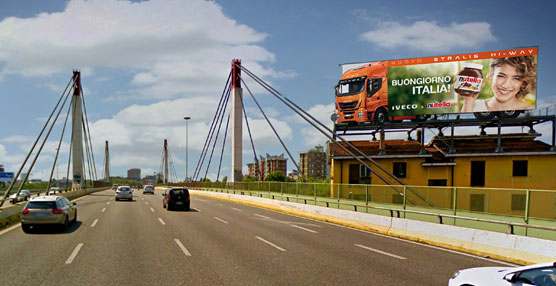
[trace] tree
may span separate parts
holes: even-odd
[[[249,175],[245,175],[247,176],[243,176],[242,181],[245,182],[251,182],[258,181],[256,177]]]
[[[279,171],[275,171],[266,176],[265,181],[275,181],[284,182],[286,179],[286,177],[283,172]]]
[[[201,182],[210,182],[212,181],[208,178],[205,178],[201,179]]]
[[[222,180],[223,183],[226,183],[228,179],[227,175],[226,177],[225,175]]]

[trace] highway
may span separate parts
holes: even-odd
[[[306,285],[446,285],[449,278],[456,270],[473,267],[508,265],[490,260],[428,246],[421,244],[285,214],[246,205],[194,195],[191,200],[192,211],[168,211],[162,207],[161,191],[144,195],[139,191],[134,191],[134,201],[114,201],[114,191],[106,190],[76,200],[78,208],[78,221],[68,232],[44,230],[26,235],[18,225],[0,231],[0,285]]]

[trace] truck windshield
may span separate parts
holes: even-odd
[[[341,80],[336,87],[336,96],[340,97],[350,95],[361,93],[364,89],[365,85],[365,78],[359,78],[357,79]]]

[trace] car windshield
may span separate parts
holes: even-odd
[[[171,190],[170,193],[173,195],[181,195],[186,194],[187,191],[182,189],[173,189],[175,190]]]
[[[32,201],[27,204],[26,208],[31,209],[53,209],[57,208],[56,206],[56,202],[52,201]]]
[[[359,78],[355,79],[341,80],[336,87],[336,95],[339,97],[356,94],[360,93],[364,90],[365,82],[365,78]]]
[[[120,188],[120,191],[130,191],[130,188],[128,187],[124,187]]]
[[[26,195],[30,193],[30,192],[26,190],[22,190],[20,193],[20,195]]]

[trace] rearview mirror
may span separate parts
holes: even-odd
[[[505,280],[511,283],[512,283],[516,282],[517,278],[517,277],[516,273],[511,273],[506,275],[502,278]]]

